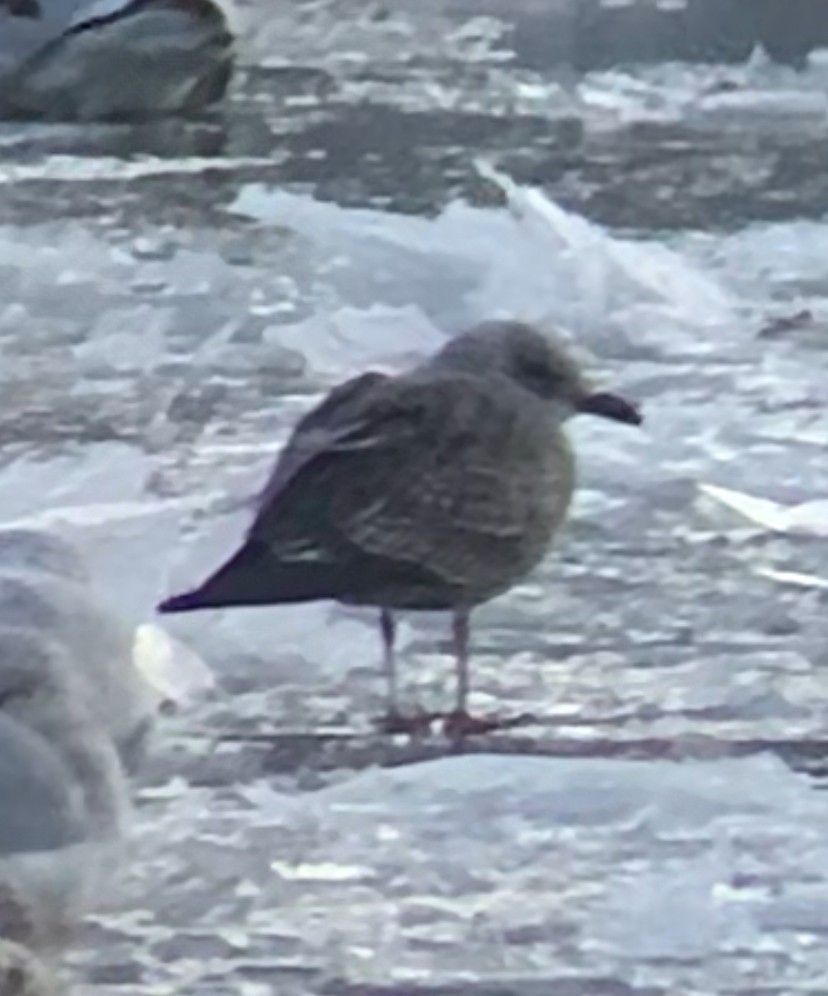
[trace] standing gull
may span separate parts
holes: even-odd
[[[369,371],[340,385],[299,421],[264,490],[257,514],[241,548],[197,589],[168,599],[158,607],[161,612],[325,600],[378,607],[389,691],[388,730],[415,728],[422,718],[401,716],[396,705],[395,610],[451,610],[457,681],[456,703],[445,724],[453,735],[495,729],[497,720],[471,717],[468,712],[470,611],[513,587],[541,561],[567,512],[574,488],[574,458],[562,423],[580,411],[635,425],[642,421],[637,409],[618,395],[592,390],[560,341],[518,321],[485,322],[456,337],[427,362],[397,377]]]

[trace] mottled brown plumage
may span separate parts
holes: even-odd
[[[444,609],[454,611],[459,687],[457,713],[465,715],[468,611],[509,589],[541,561],[570,504],[574,485],[574,458],[561,424],[570,415],[584,410],[634,424],[641,420],[636,410],[617,396],[593,392],[583,383],[579,370],[558,341],[518,322],[489,322],[460,335],[426,363],[398,377],[369,372],[340,385],[299,422],[263,492],[259,509],[242,548],[196,591],[167,600],[159,610],[169,612],[215,607],[328,599],[380,607],[387,665],[393,692],[393,610]]]

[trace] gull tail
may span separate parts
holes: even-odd
[[[173,596],[160,603],[157,608],[158,613],[169,614],[211,609],[302,602],[335,597],[336,592],[328,569],[323,564],[281,563],[263,543],[247,542],[220,568],[196,589]]]

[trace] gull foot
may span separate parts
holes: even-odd
[[[532,717],[527,714],[511,717],[485,716],[474,716],[464,711],[455,710],[445,716],[443,727],[445,735],[453,740],[458,740],[468,736],[474,736],[524,725],[532,721]]]
[[[407,734],[414,737],[428,735],[431,731],[431,724],[438,715],[421,710],[406,714],[392,710],[379,719],[378,725],[381,732],[390,735]]]

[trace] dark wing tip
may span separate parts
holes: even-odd
[[[160,614],[169,614],[197,609],[201,607],[201,600],[198,592],[189,592],[169,597],[157,605],[156,611]]]

